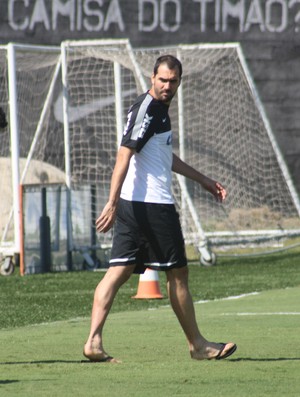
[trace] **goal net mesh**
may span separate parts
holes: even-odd
[[[226,203],[221,205],[198,184],[186,180],[185,186],[204,231],[213,240],[217,234],[241,235],[266,233],[270,231],[299,230],[299,216],[296,204],[269,136],[262,112],[259,108],[240,57],[238,46],[184,46],[159,49],[134,49],[131,54],[126,45],[78,45],[74,44],[67,48],[67,75],[69,99],[69,109],[74,116],[69,122],[71,142],[72,178],[73,183],[95,184],[97,192],[97,211],[101,210],[108,196],[111,176],[114,165],[118,139],[116,122],[114,61],[121,65],[122,123],[126,121],[126,111],[136,96],[142,92],[143,82],[149,87],[152,70],[156,58],[164,53],[169,53],[179,57],[183,64],[182,95],[182,139],[179,143],[180,120],[179,115],[179,96],[174,97],[170,110],[172,128],[174,132],[174,150],[184,157],[185,161],[206,175],[221,182],[229,192]],[[199,234],[176,178],[173,178],[173,188],[175,199],[182,217],[186,242],[198,243]],[[111,239],[109,235],[101,238]],[[89,109],[85,115],[83,109]]]
[[[54,93],[62,90],[61,75],[58,74],[54,82],[54,73],[60,61],[60,49],[52,49],[22,45],[13,45],[13,55],[15,67],[14,72],[10,63],[8,46],[3,46],[0,50],[1,54],[0,61],[1,76],[0,81],[0,106],[4,109],[8,122],[8,126],[0,132],[0,159],[1,179],[0,194],[2,198],[0,202],[1,226],[1,250],[15,244],[14,237],[14,196],[19,194],[13,188],[13,167],[18,170],[20,184],[46,184],[58,182],[65,183],[63,127],[54,118],[51,106]],[[29,225],[31,221],[31,230],[39,238],[39,228],[38,219],[32,218],[35,211],[39,211],[42,203],[38,200],[31,203],[30,210],[26,214]],[[15,91],[15,103],[13,103],[9,94],[9,78],[13,79]],[[16,131],[11,131],[10,117],[14,113]],[[18,151],[17,163],[12,165],[12,152]],[[17,138],[17,148],[13,146],[11,136],[12,132]],[[50,87],[53,81],[53,92],[51,96]],[[19,246],[15,252],[19,254]],[[49,103],[46,107],[48,95]]]
[[[53,215],[56,228],[50,229],[56,247],[59,238],[67,239],[69,215],[71,220],[71,247],[75,257],[78,252],[89,263],[88,253],[94,252],[95,247],[107,247],[111,244],[112,232],[97,237],[94,222],[108,199],[111,177],[119,144],[127,118],[127,111],[135,98],[150,87],[153,66],[158,56],[168,53],[179,57],[183,65],[183,76],[181,86],[170,107],[174,151],[189,164],[204,174],[221,182],[229,194],[224,204],[217,203],[200,185],[188,180],[181,182],[173,175],[173,193],[181,219],[186,242],[197,246],[205,234],[213,245],[227,244],[228,237],[239,239],[244,243],[252,242],[252,237],[271,235],[276,239],[283,230],[296,235],[300,230],[299,201],[268,127],[264,113],[255,95],[252,84],[238,45],[202,45],[133,49],[126,40],[102,40],[79,42],[64,42],[61,49],[22,46],[15,49],[17,104],[20,182],[26,185],[62,184],[69,180],[71,191],[70,200],[60,198],[61,188],[53,187],[53,207],[47,210]],[[2,243],[13,239],[13,204],[10,127],[0,131],[1,198],[0,204]],[[0,103],[8,117],[13,108],[9,103],[7,47],[0,48]],[[30,218],[36,207],[41,214],[40,196],[33,187],[26,197],[26,220],[30,223],[29,234],[39,236],[38,223]],[[60,221],[56,213],[61,210],[65,219]],[[36,197],[34,206],[31,197]]]
[[[68,94],[68,125],[70,144],[70,161],[72,192],[72,206],[73,240],[74,246],[80,249],[86,244],[87,238],[90,234],[92,242],[91,224],[94,225],[95,216],[99,214],[108,199],[111,177],[114,166],[118,144],[126,118],[128,108],[141,90],[140,84],[126,43],[116,43],[109,45],[79,45],[75,43],[65,47],[66,55],[66,74]],[[76,228],[74,224],[78,216],[74,217],[74,207],[79,208],[79,203],[86,202],[84,210],[80,204],[81,211],[85,211],[86,215],[91,222]],[[116,115],[116,92],[117,88],[115,64],[119,66],[119,84],[121,113]],[[102,246],[111,244],[112,231],[104,235],[98,236]],[[122,126],[118,133],[117,122]],[[83,184],[91,188],[83,188]]]
[[[55,76],[55,69],[60,66],[60,50],[53,51],[41,50],[37,51],[24,48],[20,48],[16,52],[17,77],[18,111],[19,145],[19,154],[22,161],[28,162],[28,169],[24,171],[21,163],[20,166],[20,174],[21,182],[25,184],[36,183],[48,183],[65,182],[64,171],[65,166],[64,161],[64,140],[62,124],[55,119],[52,109],[57,93],[62,91],[61,73]],[[49,89],[53,83],[53,90]]]

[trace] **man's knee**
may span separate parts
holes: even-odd
[[[166,272],[167,279],[168,281],[177,280],[184,282],[188,280],[188,267],[186,266],[183,267],[170,269],[170,270]]]
[[[108,269],[105,277],[110,279],[120,285],[124,283],[129,279],[133,272],[135,267],[134,265],[129,265],[127,266],[112,266]]]

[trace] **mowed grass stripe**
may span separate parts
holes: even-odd
[[[9,277],[0,277],[0,329],[32,324],[63,320],[79,317],[85,317],[90,315],[94,291],[96,286],[103,276],[102,273],[86,272],[50,273],[20,277],[16,271],[14,275]],[[219,258],[216,266],[206,268],[195,262],[189,266],[190,274],[190,287],[194,301],[212,300],[273,289],[280,289],[300,285],[299,257],[300,247],[284,253],[252,258]],[[168,304],[166,289],[165,274],[160,274],[160,286],[165,299],[152,301],[130,299],[136,293],[139,280],[136,274],[120,289],[113,306],[112,312],[144,310],[148,308],[164,306]]]
[[[213,301],[195,305],[199,323],[204,334],[212,340],[221,341],[234,340],[238,345],[238,351],[230,359],[222,361],[197,362],[190,359],[184,336],[170,307],[132,312],[112,313],[108,320],[104,335],[107,351],[123,360],[121,365],[84,363],[81,352],[83,344],[89,328],[89,318],[79,319],[4,330],[0,332],[1,355],[0,364],[0,381],[1,395],[6,397],[63,396],[133,396],[146,397],[155,395],[159,397],[178,396],[223,396],[248,397],[252,395],[259,396],[300,396],[299,373],[300,369],[299,332],[299,320],[297,316],[249,316],[231,317],[236,313],[246,312],[261,313],[276,311],[289,312],[299,309],[300,288],[269,291],[235,300]]]

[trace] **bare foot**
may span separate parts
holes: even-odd
[[[83,355],[92,362],[102,362],[117,363],[121,363],[121,361],[110,356],[103,351],[99,349],[91,348],[86,345],[84,346]]]
[[[208,343],[200,350],[191,351],[190,353],[192,358],[198,360],[203,360],[208,359],[206,360],[216,359],[218,360],[223,359],[230,356],[230,355],[234,353],[237,348],[237,347],[234,343],[230,342],[228,343]]]

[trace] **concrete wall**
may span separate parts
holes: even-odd
[[[277,140],[287,163],[298,192],[300,192],[300,113],[300,0],[122,0],[0,0],[0,43],[17,42],[58,45],[66,39],[129,38],[134,47],[167,45],[182,43],[217,42],[241,42],[249,67]]]

